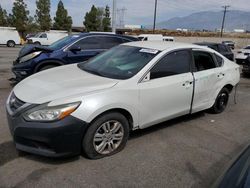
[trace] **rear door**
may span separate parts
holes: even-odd
[[[166,55],[160,60],[156,63],[150,71],[145,78],[147,79],[139,83],[139,93],[140,117],[140,124],[142,128],[147,127],[153,124],[169,119],[182,115],[189,113],[190,111],[191,102],[193,90],[193,77],[190,68],[191,60],[192,58],[190,50],[178,50],[170,53]]]
[[[198,50],[193,50],[194,68],[195,87],[192,108],[192,112],[196,112],[199,111],[206,109],[212,106],[215,100],[215,96],[219,87],[221,87],[221,84],[224,77],[224,73],[222,68],[218,67],[214,54],[211,53],[206,51]]]

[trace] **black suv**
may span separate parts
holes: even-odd
[[[227,46],[227,45],[219,43],[206,42],[203,42],[199,43],[195,43],[195,44],[203,46],[206,46],[212,49],[213,49],[221,54],[227,58],[232,61],[234,61],[234,55],[230,48],[230,47]]]
[[[12,69],[13,72],[16,76],[15,80],[19,81],[35,73],[40,71],[58,66],[63,65],[82,62],[87,60],[106,50],[111,48],[122,43],[134,41],[138,41],[138,39],[130,36],[118,35],[114,34],[102,33],[82,33],[80,34],[70,35],[57,41],[49,46],[46,47],[38,45],[27,45],[21,49],[18,58],[14,61]]]

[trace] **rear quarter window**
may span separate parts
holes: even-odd
[[[214,54],[218,65],[219,67],[223,66],[224,62],[224,59],[216,54]]]

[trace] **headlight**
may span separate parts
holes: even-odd
[[[37,51],[35,52],[34,52],[22,57],[21,59],[20,57],[20,63],[22,63],[34,58],[43,52],[41,51]]]
[[[65,105],[53,106],[41,105],[32,109],[27,111],[24,115],[24,119],[28,121],[53,121],[62,119],[70,114],[75,111],[80,104],[80,102],[75,102],[77,103],[63,104]]]

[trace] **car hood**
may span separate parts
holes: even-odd
[[[26,44],[23,48],[22,47],[19,53],[18,58],[20,58],[26,55],[36,51],[50,52],[54,51],[53,50],[47,47],[46,47],[39,45],[30,44]]]
[[[78,95],[82,96],[88,93],[109,88],[115,85],[119,81],[117,80],[111,79],[91,74],[82,70],[77,67],[77,63],[72,65],[68,65],[55,68],[43,71],[36,74],[27,78],[19,83],[13,90],[16,97],[25,102],[30,103],[36,104],[40,104],[52,101],[58,99],[66,97]]]

